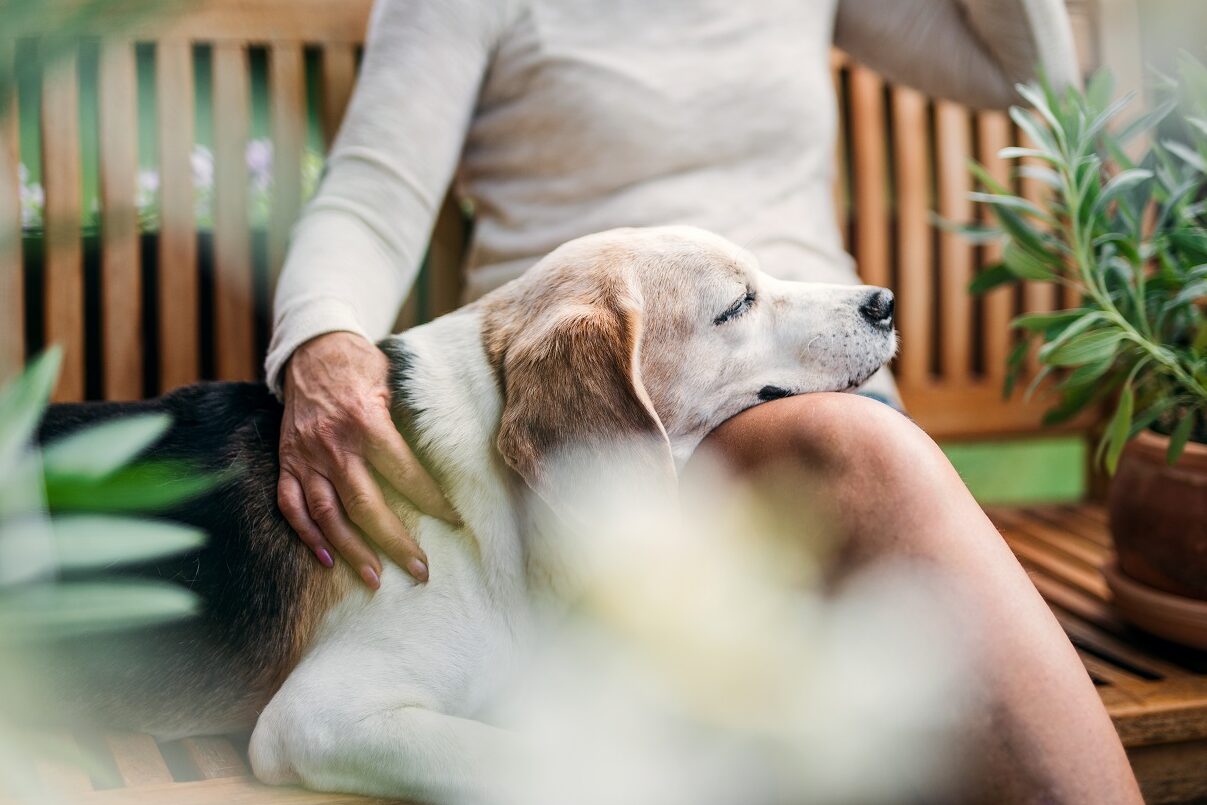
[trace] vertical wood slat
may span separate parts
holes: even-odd
[[[457,199],[455,190],[451,188],[442,205],[434,230],[428,258],[429,273],[428,282],[428,316],[433,319],[459,307],[462,288],[463,269],[462,264],[466,235],[466,221]]]
[[[847,193],[848,169],[845,145],[848,127],[844,118],[844,95],[842,77],[842,72],[848,61],[840,51],[834,50],[831,54],[830,67],[836,105],[835,110],[835,163],[833,188],[835,213],[837,217],[837,223],[844,248],[846,248],[849,237],[849,218]]]
[[[215,352],[217,377],[223,380],[250,380],[256,376],[254,325],[254,287],[248,203],[248,171],[245,154],[250,134],[250,76],[247,47],[240,42],[222,42],[214,45],[212,56],[212,75],[214,119],[220,122],[215,128],[214,279]]]
[[[52,400],[57,401],[82,400],[85,392],[83,252],[81,238],[82,195],[77,56],[72,52],[60,56],[47,70],[44,79],[42,103],[42,159],[45,196],[44,279],[45,331],[47,344],[60,344],[64,350],[60,376]]]
[[[215,736],[204,736],[182,739],[181,744],[189,758],[196,767],[202,778],[207,780],[246,776],[250,774],[249,768],[229,739]]]
[[[194,138],[194,81],[192,44],[181,40],[165,40],[158,43],[156,54],[156,92],[158,116],[161,227],[159,237],[158,282],[158,307],[161,391],[196,381],[199,375],[199,286],[194,194],[191,160]]]
[[[8,98],[0,98],[0,384],[17,374],[24,361],[25,339],[24,295],[20,185],[19,118],[16,93],[14,91]]]
[[[288,244],[289,230],[299,214],[301,205],[301,167],[305,119],[305,95],[303,49],[297,42],[278,42],[271,45],[269,51],[270,124],[273,147],[273,173],[272,206],[269,227],[269,265],[274,284],[283,264]]]
[[[173,782],[173,778],[163,757],[154,739],[144,734],[123,732],[105,733],[103,737],[105,745],[114,758],[119,773],[126,786],[132,787]]]
[[[104,393],[107,399],[139,399],[143,394],[142,360],[142,303],[139,225],[137,203],[138,147],[137,80],[134,44],[128,41],[107,41],[102,46],[99,70],[99,164],[102,218],[101,251]]]
[[[321,120],[325,145],[330,148],[334,141],[352,93],[356,77],[356,57],[353,45],[346,43],[330,43],[323,46],[321,58],[322,94]]]
[[[968,240],[957,233],[940,232],[939,259],[940,374],[946,382],[965,383],[971,368],[971,347],[973,342],[972,303],[968,289],[973,269],[973,249]],[[937,101],[936,106],[936,139],[939,214],[946,220],[961,223],[971,221],[974,213],[968,194],[972,188],[967,163],[972,154],[970,118],[966,108],[948,101]]]
[[[894,159],[896,174],[898,279],[897,284],[898,329],[901,335],[900,376],[903,383],[919,385],[927,382],[930,371],[931,334],[933,325],[931,224],[929,220],[930,202],[930,180],[927,99],[918,91],[896,86],[892,92],[892,108],[894,132]]]
[[[1007,358],[1011,349],[1012,336],[1009,324],[1014,314],[1012,288],[998,288],[983,296],[984,372],[992,383],[999,384],[1004,380]],[[977,149],[980,161],[996,181],[1006,186],[1010,185],[1010,165],[997,156],[1000,150],[1010,145],[1011,133],[1010,121],[1003,112],[982,112],[979,116]],[[1000,243],[987,244],[983,253],[986,266],[1000,262],[1002,255]],[[984,205],[979,205],[981,216],[988,216]]]
[[[862,279],[869,284],[887,286],[890,282],[887,195],[887,158],[883,136],[885,129],[883,102],[883,81],[877,74],[862,66],[853,65],[850,71],[850,127],[852,142],[855,204],[853,211],[856,223],[855,255]]]

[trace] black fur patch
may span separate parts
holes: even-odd
[[[760,389],[758,393],[758,398],[764,402],[788,397],[792,394],[789,390],[776,386],[768,385]]]

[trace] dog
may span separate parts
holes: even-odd
[[[206,530],[211,538],[201,551],[139,571],[180,581],[203,597],[204,611],[194,619],[66,647],[65,664],[89,682],[71,701],[105,722],[167,738],[253,729],[248,752],[255,774],[267,783],[439,802],[485,801],[494,782],[482,774],[485,760],[509,753],[507,732],[475,719],[499,682],[522,663],[534,590],[547,584],[530,547],[540,519],[590,516],[567,503],[588,479],[565,470],[559,459],[574,449],[607,463],[624,452],[640,488],[673,495],[677,473],[707,434],[728,418],[764,401],[808,392],[853,390],[896,353],[892,294],[883,288],[783,282],[761,272],[752,254],[707,231],[680,226],[613,230],[571,241],[550,253],[524,276],[457,311],[384,340],[396,424],[464,520],[459,527],[425,516],[391,491],[387,500],[430,557],[431,579],[422,585],[387,561],[378,592],[365,591],[348,568],[321,569],[276,508],[277,448],[282,406],[262,384],[210,383],[186,387],[149,402],[52,405],[39,432],[42,442],[108,418],[139,412],[168,412],[174,425],[146,457],[189,461],[198,470],[225,473],[223,484],[168,515]]]

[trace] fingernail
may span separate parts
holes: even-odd
[[[428,569],[425,563],[417,558],[410,560],[407,566],[410,574],[420,582],[426,582],[428,579]]]
[[[372,589],[377,590],[380,586],[380,579],[378,574],[371,566],[366,566],[362,568],[361,573],[363,579]]]
[[[325,548],[320,548],[315,552],[319,560],[325,567],[329,568],[333,567],[334,563],[332,556]]]

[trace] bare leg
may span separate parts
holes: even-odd
[[[966,795],[992,802],[1133,803],[1142,801],[1123,748],[1080,661],[1046,604],[941,451],[920,429],[886,405],[853,395],[815,394],[781,400],[756,407],[724,423],[705,442],[739,472],[754,474],[790,461],[815,480],[816,501],[843,541],[842,562],[848,569],[893,556],[921,560],[935,570],[957,603],[981,614],[978,633],[970,636],[985,672],[986,707],[971,721],[970,756],[979,755],[984,767]]]

